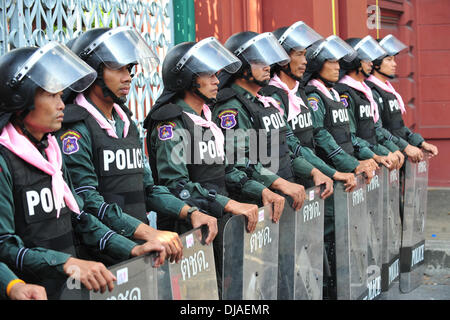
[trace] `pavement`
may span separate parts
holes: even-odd
[[[422,285],[410,292],[405,294],[400,292],[397,281],[390,290],[389,300],[450,300],[450,188],[436,188],[428,187],[427,209],[425,227],[425,262],[426,268],[423,277]]]

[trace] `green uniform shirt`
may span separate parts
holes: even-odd
[[[8,268],[8,266],[7,265],[1,262],[0,263],[0,299],[7,299],[8,297],[6,293],[6,290],[9,283],[14,280],[19,278]]]
[[[260,162],[250,165],[249,151],[250,149],[250,140],[249,135],[246,135],[244,141],[239,142],[233,135],[227,135],[227,129],[223,129],[227,146],[234,146],[234,150],[235,154],[242,155],[242,158],[237,159],[234,166],[240,170],[250,170],[252,178],[263,184],[264,186],[269,187],[279,176],[262,166]],[[217,104],[214,108],[212,118],[220,128],[221,122],[220,114],[229,110],[236,113],[235,117],[236,125],[232,128],[235,130],[240,129],[245,131],[254,128],[251,116],[243,105],[237,98],[233,98],[222,104]],[[311,177],[311,171],[315,168],[301,155],[296,157],[290,152],[292,168],[295,175],[307,179]],[[258,104],[263,108],[265,107],[249,92],[238,85],[233,83],[230,87],[241,94],[246,98]],[[288,134],[292,132],[288,126]]]
[[[20,271],[25,271],[32,272],[43,278],[49,277],[50,278],[64,276],[63,266],[70,256],[69,254],[40,247],[30,248],[26,248],[21,238],[15,232],[15,225],[14,220],[15,210],[13,194],[13,180],[11,174],[4,158],[0,155],[0,212],[2,213],[0,217],[0,260],[4,262],[11,267],[15,268]],[[82,223],[78,223],[77,214],[73,212],[72,221],[72,225],[75,232],[83,245],[90,247],[99,247],[100,244],[109,237],[104,248],[104,252],[113,257],[120,260],[124,260],[129,259],[132,248],[136,246],[136,243],[113,232],[98,220],[88,214],[86,221]],[[65,180],[71,189],[80,208],[81,211],[83,207],[83,200],[75,194],[68,174],[65,174]]]
[[[417,133],[413,133],[409,128],[405,126],[404,129],[407,135],[407,140],[392,134],[392,133],[382,126],[382,121],[380,116],[379,123],[382,128],[383,129],[379,129],[387,140],[391,141],[398,146],[398,147],[402,152],[406,148],[409,143],[414,146],[419,147],[424,141],[423,137]],[[372,89],[373,96],[378,105],[380,115],[384,109],[384,105],[382,97],[379,94],[375,89]]]
[[[374,145],[372,145],[367,141],[357,136],[356,135],[356,119],[355,117],[357,105],[351,95],[347,94],[340,94],[341,98],[345,98],[348,104],[348,108],[349,118],[351,124],[350,126],[352,134],[356,137],[356,141],[360,146],[362,145],[365,147],[356,152],[358,158],[365,160],[373,157],[373,152],[377,155],[385,156],[389,154],[390,150],[385,147],[379,143],[385,140],[380,134],[376,134],[376,139],[377,143]],[[368,147],[371,153],[366,150]],[[372,153],[372,157],[368,157],[371,155]]]
[[[334,167],[341,172],[353,172],[359,164],[359,161],[354,157],[346,152],[338,145],[333,137],[324,126],[325,110],[325,106],[320,96],[314,92],[307,95],[312,112],[312,119],[315,130],[314,138],[317,145],[320,147],[329,155]],[[315,103],[314,104],[310,103],[312,99]],[[334,100],[338,101],[335,96]]]
[[[314,150],[306,146],[302,146],[300,141],[297,136],[293,133],[289,123],[287,120],[288,114],[288,106],[284,105],[280,96],[276,92],[271,96],[277,100],[284,111],[284,118],[287,125],[289,129],[290,133],[287,138],[287,142],[290,149],[294,154],[294,156],[302,156],[310,163],[320,171],[324,174],[331,178],[333,177],[337,170],[327,164],[320,158],[315,154]],[[302,97],[297,90],[297,96]],[[305,104],[308,108],[308,102],[304,101]]]
[[[158,175],[158,183],[163,185],[170,189],[176,189],[180,181],[186,182],[184,188],[190,193],[193,198],[204,197],[208,196],[209,190],[203,187],[200,183],[191,181],[187,165],[186,160],[178,156],[185,150],[191,150],[190,139],[183,139],[183,132],[188,129],[184,127],[182,118],[176,118],[169,121],[165,121],[156,125],[154,130],[150,133],[150,143],[156,151],[156,164]],[[257,201],[261,201],[261,195],[262,191],[265,187],[259,183],[249,179],[242,187],[241,191],[243,198],[249,198]],[[239,170],[227,164],[226,156],[224,160],[226,165],[225,182],[227,188],[233,187],[239,184],[246,176],[245,172]],[[172,126],[172,137],[168,139],[160,139],[158,128],[163,124]],[[183,99],[177,99],[174,103],[181,107],[183,111],[196,115],[198,115]],[[217,194],[215,199],[223,209],[230,199],[228,196]]]
[[[62,153],[72,179],[75,190],[83,199],[85,204],[85,211],[92,213],[96,216],[100,211],[104,212],[102,222],[116,232],[126,237],[131,238],[137,228],[142,222],[123,211],[116,203],[112,203],[106,204],[104,198],[98,191],[98,178],[95,171],[93,161],[92,138],[88,129],[84,122],[80,121],[69,128],[65,127],[56,133],[59,138],[67,131],[76,131],[80,137],[77,142],[79,147],[78,151],[69,155]],[[171,194],[167,188],[160,186],[154,186],[151,192],[146,193],[146,206],[159,214],[169,214],[177,217],[185,203]],[[144,160],[144,189],[155,184],[154,183],[148,163]],[[124,123],[113,108],[113,117],[115,121],[115,125],[116,133],[119,137],[123,137],[124,127]],[[62,141],[58,138],[58,142],[62,145]]]

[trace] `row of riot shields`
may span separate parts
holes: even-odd
[[[116,299],[157,300],[209,300],[213,299],[238,300],[321,300],[323,296],[324,271],[328,264],[324,250],[324,224],[325,202],[320,197],[322,187],[313,187],[306,190],[306,199],[301,209],[294,211],[287,200],[279,223],[272,223],[272,207],[267,206],[259,208],[257,228],[251,233],[246,232],[246,221],[243,215],[232,216],[226,223],[223,230],[223,262],[222,279],[217,279],[213,247],[204,243],[206,228],[197,228],[180,236],[184,245],[183,258],[179,263],[166,263],[157,269],[152,266],[153,255],[135,258],[109,268],[117,278],[114,290],[104,294],[72,289],[69,284],[63,298],[70,299],[112,300]],[[333,200],[326,205],[334,205],[334,270],[336,298],[348,300],[369,299],[389,299],[394,289],[394,283],[398,283],[401,292],[409,292],[421,284],[424,269],[424,227],[426,214],[428,158],[418,163],[406,162],[404,169],[404,183],[399,183],[402,176],[398,170],[389,171],[384,166],[377,170],[369,185],[363,176],[357,175],[357,187],[351,192],[345,192],[342,182],[335,182]],[[404,192],[404,206],[400,205],[400,192]],[[218,290],[218,280],[221,281],[222,291]]]

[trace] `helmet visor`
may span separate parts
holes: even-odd
[[[290,49],[297,50],[304,50],[315,42],[323,38],[323,37],[307,25],[302,21],[298,21],[287,29],[279,39],[280,44],[284,45]]]
[[[157,67],[159,60],[156,55],[141,36],[134,28],[127,26],[123,26],[111,30],[105,33],[93,42],[88,48],[87,54],[92,52],[109,68],[115,70],[130,64],[140,64],[144,72],[149,74],[152,70],[152,69]]]
[[[181,70],[184,66],[195,74],[213,74],[223,69],[229,73],[234,73],[240,69],[242,62],[237,58],[214,37],[210,37],[202,40],[189,49],[176,65],[176,70]]]
[[[357,55],[357,52],[347,43],[337,36],[331,35],[323,42],[320,45],[316,50],[316,56],[320,54],[324,60],[338,60],[342,59],[348,62],[352,61]]]
[[[368,35],[359,42],[358,43],[354,48],[357,52],[358,54],[358,58],[362,60],[371,61],[375,60],[387,54],[385,50],[379,45],[377,41],[373,39],[370,35]]]
[[[286,52],[272,33],[268,32],[259,35],[249,40],[234,52],[236,56],[240,56],[244,58],[249,64],[257,64],[261,65],[268,66],[272,65],[276,63],[280,65],[284,65],[289,63],[290,59]]]
[[[394,36],[390,34],[383,38],[379,43],[387,53],[388,55],[392,56],[397,54],[401,51],[407,48],[408,47]]]
[[[40,87],[50,93],[56,93],[62,91],[68,87],[77,92],[82,92],[92,84],[98,75],[95,70],[77,56],[63,44],[52,41],[36,51],[25,63],[16,74],[15,77],[19,82],[23,77],[27,76]]]

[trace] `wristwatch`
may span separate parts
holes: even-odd
[[[199,210],[198,207],[193,206],[188,209],[186,219],[189,224],[192,224],[191,220],[191,216],[193,212]]]

